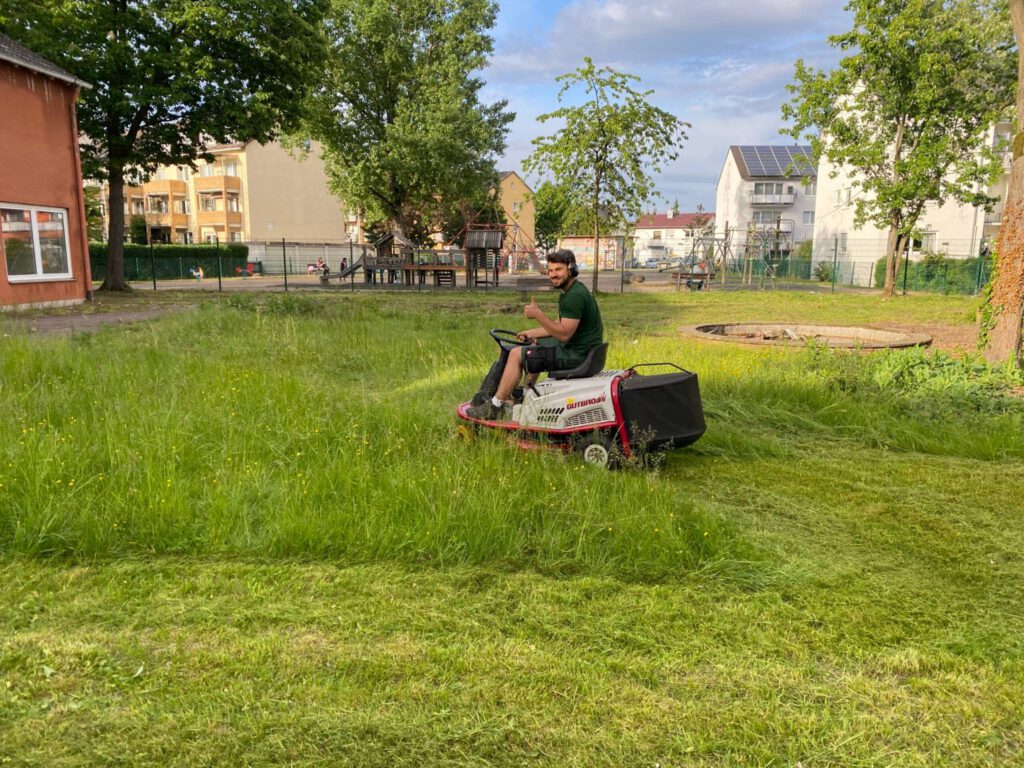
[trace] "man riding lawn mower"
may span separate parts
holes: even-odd
[[[639,447],[647,450],[688,445],[701,437],[705,428],[696,375],[669,363],[638,364],[626,370],[603,371],[608,345],[603,340],[603,322],[595,299],[577,279],[578,270],[573,252],[564,250],[548,255],[548,278],[559,292],[559,319],[553,320],[533,301],[524,308],[525,317],[538,321],[539,327],[518,333],[497,329],[490,331],[501,352],[472,401],[458,405],[457,416],[472,425],[502,430],[529,438],[542,439],[563,450],[578,448],[587,462],[607,467],[620,457],[631,457]],[[641,375],[637,368],[669,365],[675,372],[657,375]],[[541,372],[549,373],[543,382],[537,380]]]

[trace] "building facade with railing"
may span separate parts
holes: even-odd
[[[354,212],[345,210],[343,205],[330,191],[318,147],[314,145],[302,156],[287,150],[277,143],[261,144],[250,142],[215,146],[210,150],[213,160],[200,160],[194,170],[186,166],[159,168],[147,181],[125,187],[125,221],[134,216],[145,216],[148,241],[170,243],[213,242],[239,242],[281,239],[362,241],[364,237],[361,218]],[[103,199],[105,220],[108,202],[104,191]]]
[[[811,147],[806,145],[734,145],[729,147],[716,190],[715,233],[718,237],[730,236],[734,248],[743,248],[747,242],[769,243],[774,251],[787,252],[814,235],[815,223],[818,173]]]
[[[848,167],[836,166],[823,157],[819,165],[819,186],[815,216],[814,261],[824,261],[869,263],[885,257],[888,245],[888,228],[880,228],[869,222],[857,227],[854,220],[858,195],[863,193],[854,185],[855,175]],[[1004,152],[1004,173],[996,183],[983,191],[999,200],[991,212],[980,206],[966,205],[950,199],[942,205],[927,203],[918,223],[919,235],[909,244],[907,258],[914,261],[929,253],[954,258],[976,258],[985,246],[993,241],[1000,225],[1009,176],[1010,153]],[[1007,146],[1011,128],[1009,123],[998,123],[988,131],[984,140],[991,147],[1001,149]]]

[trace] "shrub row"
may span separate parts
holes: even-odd
[[[902,288],[905,284],[908,290],[924,291],[948,294],[977,294],[987,282],[990,264],[988,259],[970,258],[966,259],[952,258],[942,253],[925,253],[921,259],[909,262],[909,273],[904,259],[900,261],[896,279],[897,288]],[[886,258],[880,258],[875,265],[875,276],[874,285],[884,286]]]
[[[188,278],[201,268],[206,276],[215,278],[219,267],[225,277],[246,272],[249,250],[247,245],[238,243],[214,244],[160,244],[146,245],[125,243],[124,248],[124,275],[126,280],[150,280],[155,275],[157,279],[173,279]],[[93,280],[105,279],[107,266],[107,243],[89,243],[90,262]]]

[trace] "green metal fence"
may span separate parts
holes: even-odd
[[[149,246],[126,244],[124,248],[124,278],[129,281],[169,280],[195,278],[201,269],[204,277],[217,277],[219,273],[222,277],[245,276],[261,270],[261,264],[248,262],[248,246],[238,244],[210,245],[155,245]],[[90,243],[90,261],[93,280],[99,281],[105,279],[107,268],[107,243]]]

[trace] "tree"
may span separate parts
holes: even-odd
[[[499,182],[493,159],[504,150],[508,126],[515,115],[505,111],[507,100],[485,105],[478,100],[483,81],[472,74],[485,66],[493,43],[487,32],[495,22],[497,6],[490,0],[332,0],[328,21],[331,50],[323,64],[323,81],[310,100],[310,114],[303,133],[322,142],[331,189],[351,206],[363,208],[370,219],[386,220],[393,232],[404,236],[414,221],[436,221],[444,207],[475,199],[481,189],[495,188]]]
[[[132,214],[129,219],[128,236],[129,240],[135,244],[144,244],[148,243],[149,237],[148,225],[145,216],[141,214]]]
[[[525,170],[538,173],[549,172],[557,185],[564,189],[573,207],[587,210],[595,240],[595,257],[593,289],[597,289],[600,236],[637,218],[654,193],[652,173],[660,172],[663,161],[677,159],[675,149],[686,137],[684,129],[690,126],[669,113],[648,103],[647,99],[654,91],[637,91],[630,85],[640,78],[605,67],[597,68],[589,57],[585,57],[584,66],[557,78],[563,84],[558,95],[559,103],[578,84],[594,98],[578,106],[564,106],[537,118],[542,123],[552,119],[564,122],[564,126],[553,135],[533,139],[534,150],[523,164]]]
[[[1024,135],[1020,123],[1024,110],[1024,0],[1009,0],[1013,28],[1018,45],[1018,80],[1016,97],[1017,133],[1012,143],[1012,163],[1006,201],[997,242],[996,266],[989,290],[987,311],[990,316],[985,352],[987,360],[1022,365],[1022,326],[1024,322]]]
[[[94,87],[83,92],[77,108],[84,175],[109,183],[108,265],[102,289],[123,290],[124,190],[125,174],[148,174],[160,165],[194,165],[212,143],[268,141],[294,121],[315,67],[322,63],[324,48],[319,26],[324,0],[107,0],[7,0],[0,12],[0,29]]]
[[[571,205],[569,197],[563,189],[549,181],[544,181],[534,194],[535,210],[535,244],[546,252],[553,250],[556,246],[559,237],[567,233],[566,224],[570,215],[570,209]]]
[[[98,242],[102,240],[104,235],[103,228],[103,212],[100,196],[101,188],[94,184],[86,184],[83,188],[83,195],[88,241],[93,242]]]
[[[868,222],[888,231],[885,297],[894,295],[898,256],[912,237],[927,202],[941,203],[951,198],[962,203],[990,207],[995,200],[982,192],[1003,171],[998,153],[984,146],[983,135],[1010,106],[1015,75],[1013,45],[1003,0],[852,0],[845,7],[854,13],[853,30],[829,38],[830,44],[848,53],[829,74],[796,61],[795,83],[787,86],[794,98],[782,107],[783,116],[793,124],[782,132],[810,141],[815,156],[849,168],[853,174],[852,186],[860,190],[855,207],[855,227]]]

